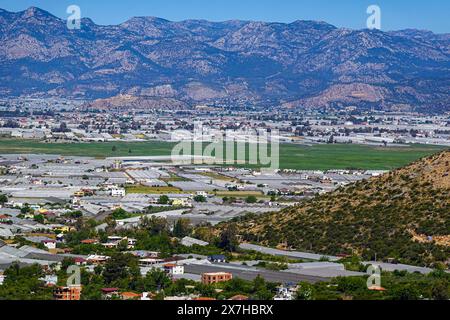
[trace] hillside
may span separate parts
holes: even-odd
[[[436,262],[450,263],[450,151],[445,151],[413,163],[406,167],[367,181],[359,182],[307,201],[296,207],[258,217],[248,216],[237,222],[239,233],[244,240],[272,246],[285,245],[294,249],[326,254],[360,254],[366,259],[373,259],[377,253],[378,259],[394,258],[405,263],[421,265],[432,265]]]
[[[68,97],[92,100],[114,97],[114,101],[98,100],[94,107],[107,107],[124,96],[131,96],[125,103],[144,108],[206,104],[223,104],[231,106],[279,106],[287,108],[299,107],[348,106],[406,111],[411,110],[438,112],[449,111],[450,35],[416,30],[407,30],[392,32],[340,29],[324,22],[310,21],[297,21],[290,23],[243,21],[210,22],[202,20],[191,20],[175,22],[153,17],[135,17],[119,25],[101,26],[86,18],[82,19],[80,31],[66,29],[66,22],[41,9],[32,7],[22,12],[10,12],[0,9],[0,96]]]

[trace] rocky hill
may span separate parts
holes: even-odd
[[[448,111],[450,98],[450,34],[441,35],[426,31],[410,30],[391,32],[340,29],[324,22],[298,21],[289,24],[245,21],[210,22],[201,20],[174,22],[152,17],[135,17],[119,25],[101,26],[86,18],[82,19],[82,30],[69,30],[64,21],[40,9],[32,7],[27,10],[15,13],[0,9],[0,97],[25,95],[32,96],[59,96],[90,99],[108,98],[123,95],[130,95],[147,99],[150,106],[174,103],[179,106],[212,103],[218,103],[239,106],[251,105],[293,107],[352,106],[404,110]]]
[[[450,150],[432,156],[418,161],[406,167],[373,179],[356,183],[339,189],[334,192],[318,196],[295,207],[262,216],[248,216],[237,221],[238,229],[244,240],[272,246],[280,246],[326,254],[357,254],[371,260],[377,255],[378,259],[394,258],[402,262],[420,265],[432,265],[437,262],[450,263]]]

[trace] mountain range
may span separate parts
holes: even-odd
[[[325,22],[309,21],[297,21],[290,23],[275,23],[251,21],[238,21],[212,22],[201,20],[190,20],[175,22],[153,17],[135,17],[121,24],[108,26],[98,25],[88,18],[82,18],[80,30],[68,30],[66,21],[38,8],[32,7],[22,12],[9,12],[0,8],[0,97],[18,96],[79,98],[109,104],[111,96],[119,105],[131,102],[148,107],[184,107],[202,104],[236,106],[268,106],[282,108],[348,106],[389,110],[441,112],[450,110],[450,34],[435,34],[429,31],[411,30],[384,32],[377,30],[353,30],[338,28]]]
[[[312,199],[303,201],[297,206],[259,216],[251,215],[241,218],[236,218],[233,222],[219,225],[219,230],[223,230],[232,224],[244,241],[253,242],[274,247],[279,246],[323,254],[355,254],[367,259],[389,260],[389,258],[408,264],[434,266],[438,263],[450,264],[450,149],[417,161],[403,168],[397,169],[382,176],[354,183],[330,193],[319,195]]]

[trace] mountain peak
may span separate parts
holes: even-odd
[[[320,28],[318,27],[329,29],[336,29],[338,28],[333,25],[323,21],[307,20],[296,20],[289,24],[294,26],[311,27],[315,27]]]
[[[2,13],[0,19],[2,46],[0,53],[0,70],[17,70],[13,81],[4,73],[0,74],[0,95],[15,96],[27,93],[49,96],[62,92],[69,97],[83,95],[86,99],[107,97],[136,88],[141,92],[160,92],[159,85],[172,84],[175,92],[171,95],[186,104],[215,103],[231,104],[227,91],[242,104],[319,108],[334,105],[367,108],[375,107],[385,110],[412,110],[430,113],[448,111],[449,96],[446,83],[449,59],[447,54],[449,36],[413,36],[418,32],[406,32],[399,34],[377,31],[341,29],[321,21],[298,20],[291,23],[231,20],[222,22],[199,20],[189,20],[174,22],[154,17],[135,17],[119,25],[98,25],[83,17],[81,30],[67,30],[65,21],[39,8],[31,7],[24,11]],[[32,81],[28,70],[34,65],[43,66],[34,69]],[[201,82],[200,88],[190,85],[193,80]],[[86,86],[86,78],[92,85]],[[80,91],[73,89],[80,85]]]
[[[54,17],[53,15],[46,11],[37,7],[32,6],[27,9],[21,12],[23,17],[27,18],[30,17]]]

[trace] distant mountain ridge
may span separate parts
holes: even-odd
[[[290,24],[247,21],[210,22],[203,20],[190,20],[175,22],[153,17],[135,17],[119,25],[101,26],[84,17],[81,30],[66,29],[66,22],[39,8],[32,7],[24,11],[16,13],[0,10],[0,97],[25,95],[38,96],[58,96],[91,99],[128,95],[147,98],[161,106],[173,102],[178,105],[213,104],[225,104],[238,106],[255,105],[285,107],[357,106],[361,108],[380,108],[391,110],[450,111],[450,35],[416,30],[406,30],[391,32],[340,29],[324,22],[308,21],[296,21]]]

